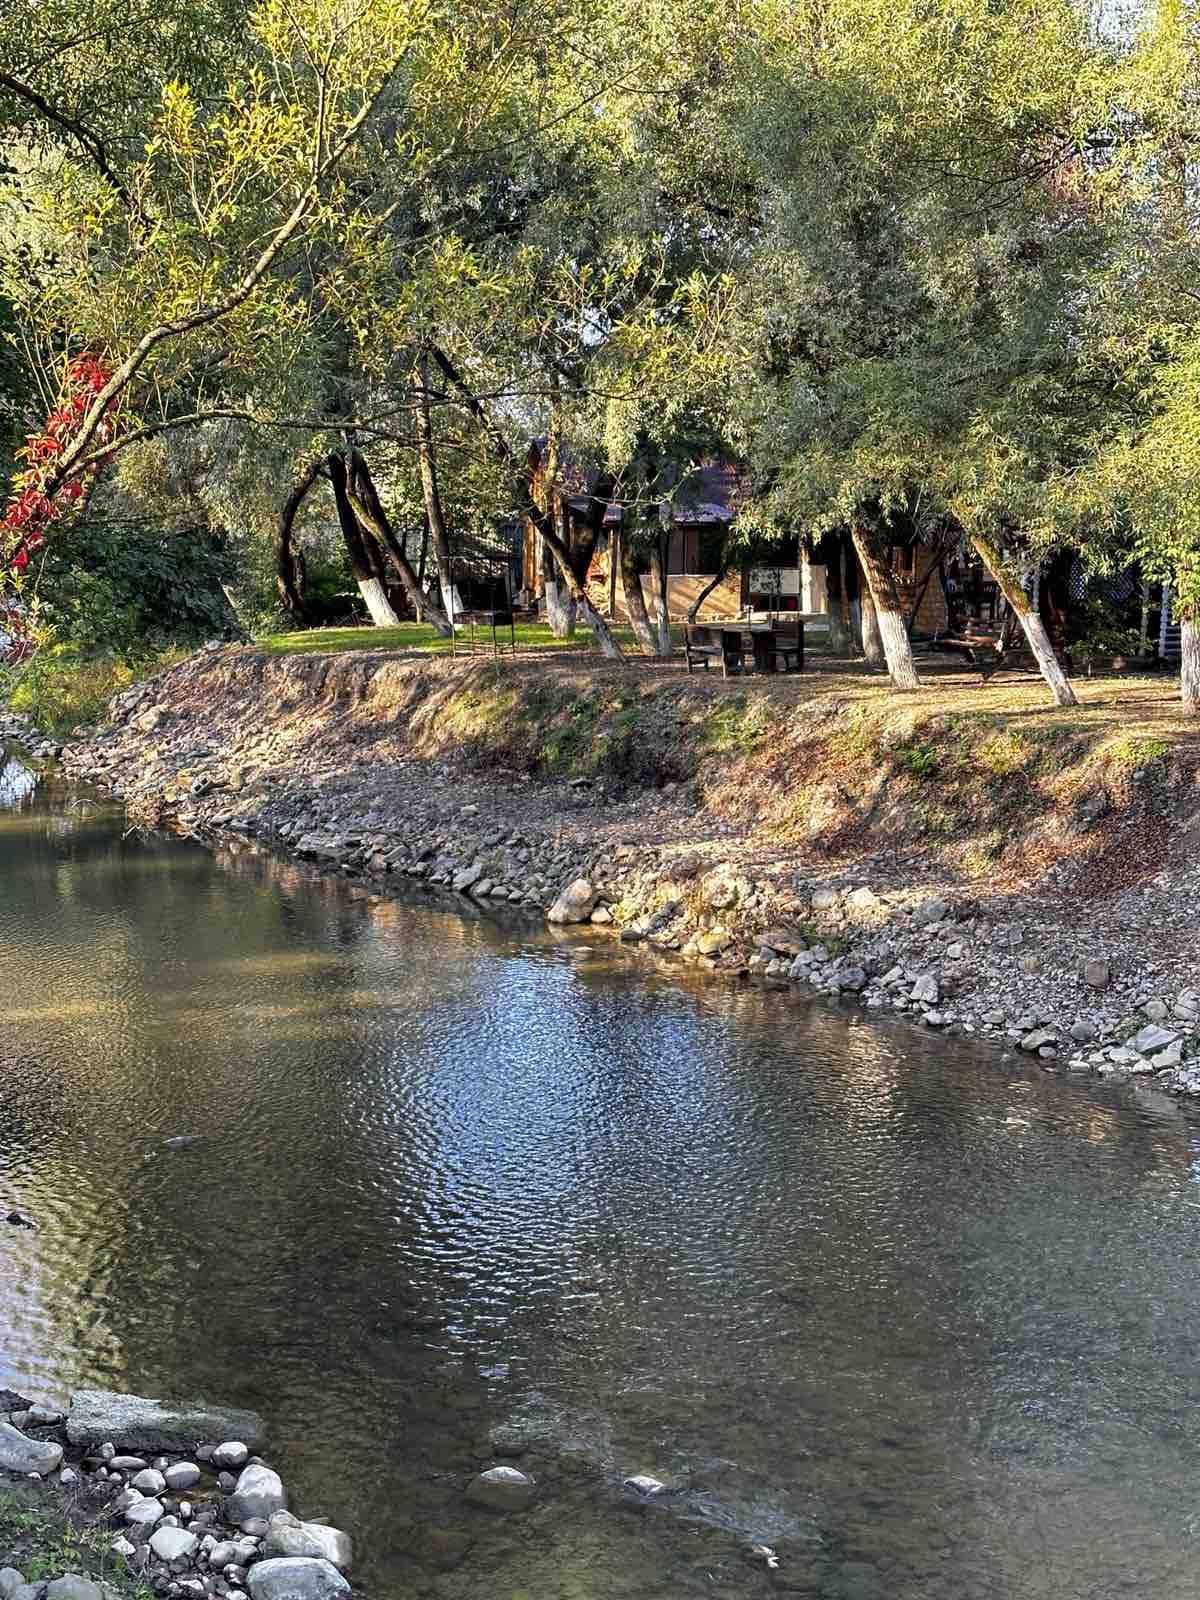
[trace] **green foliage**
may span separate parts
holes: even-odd
[[[896,758],[898,766],[912,777],[921,782],[937,776],[941,766],[941,754],[933,744],[912,744],[900,750]]]
[[[84,654],[108,653],[131,661],[153,655],[174,644],[196,643],[228,633],[230,617],[221,585],[230,564],[203,529],[162,534],[106,523],[83,522],[62,532],[46,545],[30,585],[39,624],[59,643]]]
[[[742,696],[731,696],[716,703],[705,717],[702,728],[701,741],[704,747],[713,753],[750,755],[760,748],[770,730],[770,706],[764,698],[758,698],[748,704]]]
[[[110,698],[134,682],[182,658],[183,650],[165,651],[154,657],[141,651],[131,660],[112,655],[82,656],[74,645],[45,643],[30,659],[15,666],[0,666],[0,702],[7,701],[14,711],[31,715],[41,729],[60,736],[68,734],[77,726],[90,726],[99,721]]]

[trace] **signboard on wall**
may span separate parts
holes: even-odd
[[[800,592],[800,568],[771,568],[769,569],[752,569],[749,574],[749,589],[751,593],[787,596],[798,596]]]

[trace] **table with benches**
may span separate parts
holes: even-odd
[[[746,635],[751,643],[749,651],[756,673],[804,671],[805,660],[804,617],[797,615],[784,622],[719,621],[685,625],[684,653],[688,674],[692,673],[696,665],[702,665],[706,671],[710,662],[720,665],[724,677],[745,673],[747,669]]]

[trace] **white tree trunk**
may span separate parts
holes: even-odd
[[[376,578],[364,579],[359,578],[356,583],[374,625],[379,626],[394,626],[400,624],[400,619],[389,602],[383,584]]]
[[[554,636],[561,639],[573,638],[576,619],[576,605],[574,600],[556,578],[547,577],[544,586],[546,620]]]
[[[856,653],[865,653],[863,614],[863,608],[860,600],[852,600],[849,604],[849,624],[852,647]]]
[[[1181,620],[1181,696],[1183,710],[1189,714],[1200,714],[1200,621],[1184,616]]]
[[[848,657],[852,652],[852,643],[850,631],[841,613],[840,600],[834,599],[831,603],[828,619],[829,625],[829,644],[831,654],[840,657]]]
[[[862,601],[862,627],[863,651],[867,664],[874,668],[881,668],[887,664],[875,606],[870,594],[865,592]]]
[[[660,570],[655,588],[655,624],[657,652],[659,656],[669,658],[672,653],[672,647],[666,585]]]
[[[876,599],[875,610],[884,656],[893,686],[899,690],[912,690],[920,687],[910,642],[902,613],[884,608]]]
[[[1017,613],[1031,650],[1057,704],[1061,706],[1072,706],[1078,703],[1073,690],[1056,657],[1041,617],[1036,610],[1029,608]]]

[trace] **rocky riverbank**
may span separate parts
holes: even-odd
[[[173,1600],[327,1600],[350,1591],[351,1539],[322,1521],[303,1521],[288,1511],[284,1483],[254,1448],[261,1442],[262,1423],[253,1413],[203,1405],[181,1406],[103,1391],[79,1391],[65,1414],[4,1389],[0,1394],[0,1474],[26,1492],[22,1507],[13,1513],[0,1490],[0,1600],[120,1600],[135,1584]]]
[[[116,698],[105,727],[66,748],[65,771],[122,797],[133,822],[282,852],[385,893],[401,882],[512,914],[589,927],[746,981],[806,988],[938,1031],[990,1040],[1056,1069],[1147,1079],[1174,1093],[1200,1093],[1200,936],[1191,911],[1200,878],[1200,769],[1192,746],[1045,715],[1028,734],[1012,714],[975,700],[971,719],[906,698],[857,703],[811,679],[742,690],[674,675],[574,671],[546,663],[400,662],[381,654],[273,659],[247,647],[213,647]],[[29,737],[11,721],[0,734]]]

